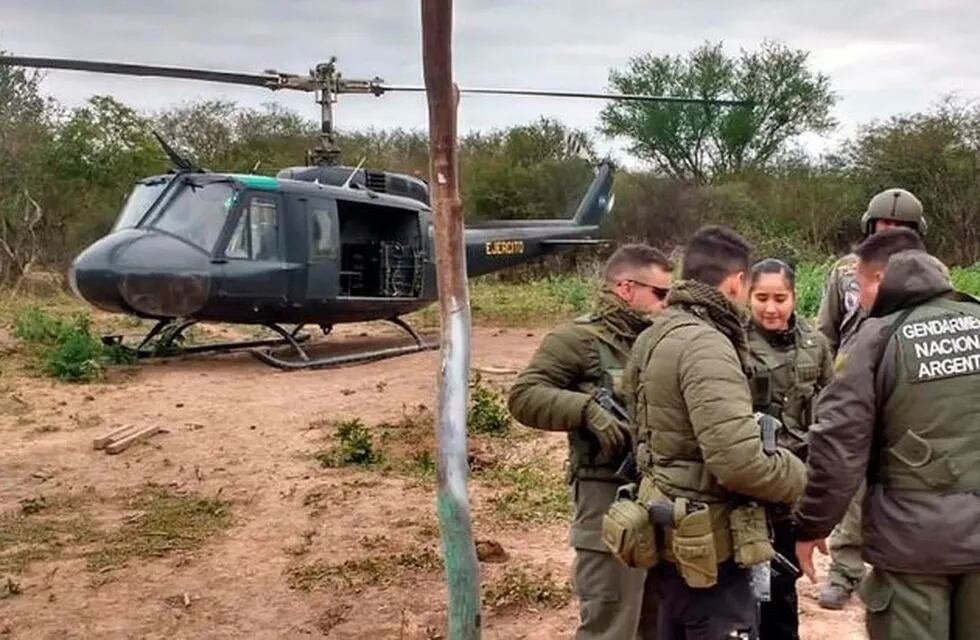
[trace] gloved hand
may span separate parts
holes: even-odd
[[[629,436],[627,426],[618,420],[593,400],[586,406],[585,417],[585,428],[597,439],[603,458],[611,459],[622,452]]]

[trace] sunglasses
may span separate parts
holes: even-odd
[[[630,279],[626,281],[638,286],[644,287],[650,289],[658,299],[663,300],[667,297],[670,291],[670,288],[661,287],[636,280]]]

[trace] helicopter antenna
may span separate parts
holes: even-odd
[[[369,94],[379,97],[390,92],[424,92],[426,87],[415,85],[389,85],[380,77],[369,79],[345,79],[337,69],[335,57],[331,57],[328,62],[319,64],[306,75],[289,74],[271,70],[256,74],[177,67],[56,58],[13,56],[0,56],[0,66],[12,66],[83,71],[124,75],[185,79],[251,86],[276,91],[281,89],[312,92],[321,110],[318,146],[307,151],[307,163],[311,165],[331,165],[336,163],[341,153],[336,140],[333,107],[340,94]],[[696,104],[726,107],[741,107],[752,108],[755,104],[746,100],[573,91],[499,88],[462,88],[458,92],[465,94],[574,98],[619,101],[636,101],[653,104]],[[168,150],[168,155],[173,161],[174,157]]]
[[[361,168],[366,160],[366,156],[361,158],[361,160],[356,167],[352,170],[350,174],[343,184],[341,188],[350,188],[351,182],[357,173]]]
[[[152,130],[152,134],[157,140],[172,163],[182,172],[195,172],[200,170],[190,160],[182,156],[166,142],[166,141],[156,130]]]

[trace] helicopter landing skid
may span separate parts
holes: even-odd
[[[159,321],[135,348],[123,345],[121,336],[102,336],[102,342],[107,345],[120,345],[140,359],[166,358],[192,354],[225,352],[234,350],[289,345],[299,349],[299,344],[310,339],[309,334],[300,334],[303,325],[298,325],[290,332],[277,325],[272,324],[262,325],[283,337],[280,338],[236,341],[185,346],[180,344],[184,332],[199,321],[193,320],[168,320]]]
[[[439,347],[438,343],[426,342],[418,332],[399,317],[394,317],[387,320],[400,328],[412,337],[415,344],[333,356],[312,359],[299,344],[291,344],[299,359],[287,359],[279,357],[267,349],[254,349],[250,352],[259,360],[271,366],[286,370],[294,370],[324,368],[373,361],[435,349]]]

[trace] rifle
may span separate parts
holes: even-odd
[[[769,414],[758,412],[755,417],[760,429],[763,451],[768,456],[776,455],[777,447],[777,431],[781,425],[780,421]],[[795,579],[802,577],[802,572],[795,564],[777,551],[771,561],[776,570]],[[764,505],[771,522],[773,505]]]

